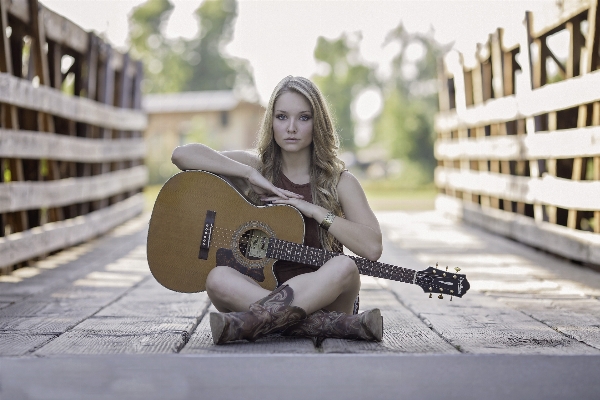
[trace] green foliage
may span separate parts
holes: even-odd
[[[382,112],[375,122],[374,127],[374,139],[388,149],[390,157],[412,162],[420,167],[431,180],[435,163],[433,152],[434,132],[433,118],[438,109],[436,82],[437,76],[437,61],[445,50],[428,35],[409,33],[400,25],[388,34],[385,44],[395,42],[399,45],[400,50],[397,56],[392,60],[392,72],[389,78],[382,82],[382,87],[384,95],[384,106]],[[422,48],[422,56],[419,58],[409,53],[409,49],[414,50],[415,46]]]
[[[165,25],[173,9],[173,4],[168,0],[149,0],[135,8],[130,18],[130,38],[133,55],[144,62],[146,76],[144,90],[149,93],[159,93],[206,90],[224,90],[237,88],[254,93],[254,80],[247,61],[227,56],[224,51],[225,45],[230,42],[233,36],[234,23],[237,16],[237,0],[214,0],[202,2],[196,12],[199,25],[199,35],[189,41],[183,38],[169,39],[164,36]]]
[[[326,74],[312,76],[313,80],[323,93],[330,105],[336,121],[336,125],[341,139],[341,143],[344,150],[355,150],[354,135],[354,123],[351,110],[352,102],[360,90],[375,82],[372,68],[362,63],[359,59],[358,47],[361,39],[344,34],[339,38],[331,40],[319,36],[314,53],[315,59],[323,64]]]
[[[145,73],[144,91],[150,93],[176,92],[181,90],[189,78],[191,70],[181,61],[180,50],[186,46],[181,39],[169,40],[164,36],[164,26],[174,7],[169,0],[149,0],[134,9],[129,21],[130,25],[130,39],[132,55],[136,58],[141,59],[144,65]]]

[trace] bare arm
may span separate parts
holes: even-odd
[[[338,185],[338,194],[345,218],[336,217],[328,231],[345,246],[355,254],[373,261],[378,260],[382,252],[382,236],[379,224],[369,205],[361,185],[355,177],[348,172],[344,172]],[[276,203],[282,203],[294,205],[305,215],[321,222],[330,210],[302,200],[292,199],[287,200],[268,198]]]
[[[252,190],[259,194],[273,194],[287,199],[291,197],[300,198],[302,197],[292,192],[277,188],[261,175],[256,169],[259,163],[257,156],[247,151],[238,151],[218,152],[202,144],[195,143],[177,147],[174,151],[171,158],[173,163],[181,170],[202,170],[229,177],[233,181],[240,186],[250,186]]]

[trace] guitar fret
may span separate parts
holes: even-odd
[[[273,238],[269,238],[268,242],[267,257],[301,263],[316,266],[320,266],[341,253],[337,253],[320,249],[313,248],[300,244]],[[416,271],[383,263],[377,262],[354,256],[350,256],[356,263],[361,274],[381,278],[394,280],[407,283],[413,283],[415,277]]]

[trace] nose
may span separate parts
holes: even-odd
[[[289,124],[287,130],[288,133],[296,133],[296,129],[295,126],[294,121],[291,117],[289,120]]]

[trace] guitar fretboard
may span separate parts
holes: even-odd
[[[315,248],[274,238],[270,238],[268,242],[268,247],[266,252],[266,256],[273,259],[289,261],[316,266],[321,266],[334,257],[343,254]],[[415,283],[416,271],[409,269],[383,263],[368,260],[360,257],[350,256],[357,265],[359,272],[364,275],[393,280],[411,284]]]

